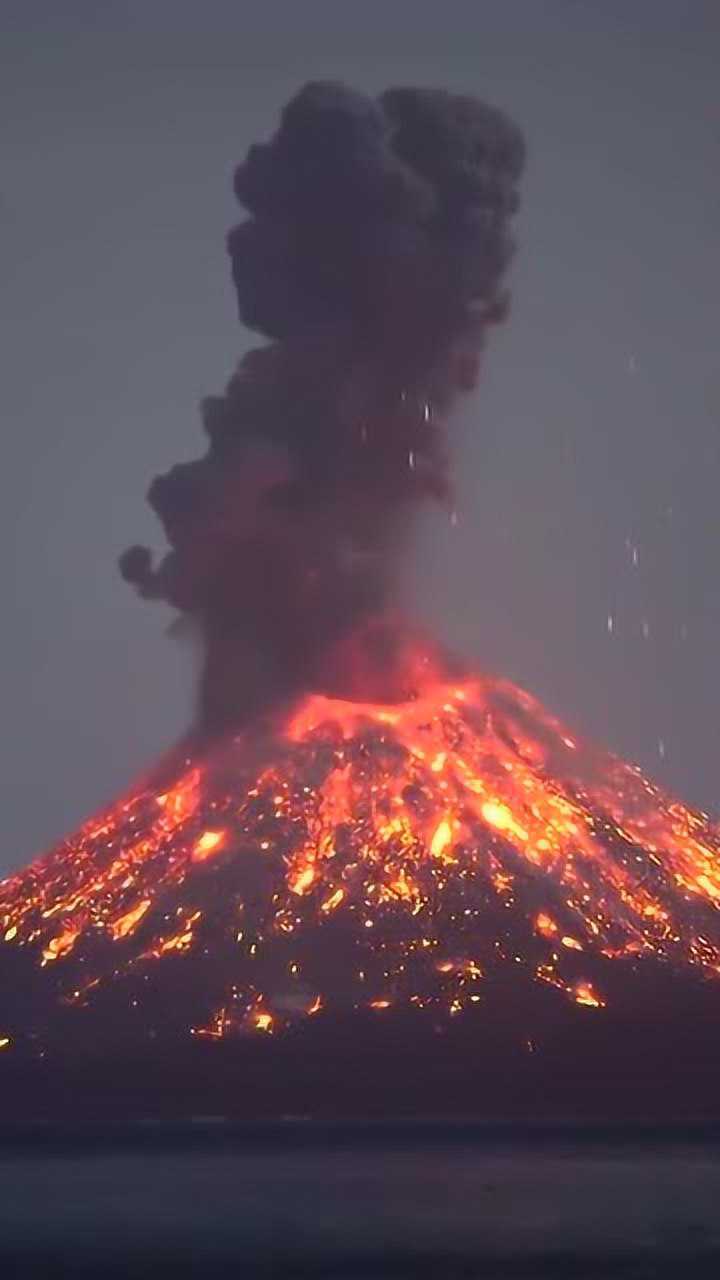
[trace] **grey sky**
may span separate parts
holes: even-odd
[[[720,732],[720,585],[717,572],[720,384],[715,348],[720,322],[719,6],[712,0],[390,0],[239,3],[228,0],[126,0],[106,3],[0,3],[3,121],[0,205],[2,475],[0,557],[3,596],[1,870],[17,866],[123,787],[188,722],[193,657],[165,634],[169,616],[136,600],[115,571],[115,557],[128,542],[160,540],[143,495],[153,473],[203,448],[196,402],[223,384],[247,338],[238,329],[223,241],[238,212],[229,189],[231,170],[250,142],[272,130],[283,101],[308,77],[338,77],[370,90],[413,81],[475,92],[508,109],[526,130],[530,149],[511,322],[489,346],[484,384],[457,424],[460,524],[427,516],[409,577],[422,608],[451,641],[534,690],[577,729],[630,756],[691,801],[716,809]]]

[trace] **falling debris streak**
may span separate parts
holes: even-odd
[[[529,695],[505,681],[478,676],[459,682],[436,669],[411,701],[391,705],[342,701],[314,694],[301,701],[260,752],[240,737],[179,768],[171,785],[141,787],[26,870],[0,884],[0,946],[24,949],[40,967],[52,965],[61,1001],[87,1006],[112,985],[225,944],[235,949],[232,990],[221,976],[205,1023],[188,1013],[187,1033],[215,1040],[237,1031],[272,1034],[298,1019],[343,1004],[381,1012],[404,1006],[439,1009],[452,1018],[481,1001],[489,979],[511,964],[580,1006],[601,1011],[607,1002],[589,962],[640,959],[691,968],[707,976],[720,974],[720,836],[707,817],[668,797],[637,768],[579,743]],[[320,960],[326,935],[349,943],[345,965]],[[498,911],[525,923],[511,943],[497,932]]]

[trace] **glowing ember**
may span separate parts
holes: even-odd
[[[593,990],[589,983],[579,983],[574,987],[573,992],[574,998],[577,1003],[583,1005],[596,1008],[603,1007],[604,1003]]]
[[[195,843],[193,851],[193,857],[195,861],[203,861],[210,857],[222,847],[223,841],[223,833],[215,831],[205,831]]]
[[[214,1039],[232,1032],[275,1032],[295,1019],[342,1006],[384,1011],[413,1006],[454,1016],[483,1001],[493,979],[515,967],[570,1002],[601,1011],[608,1000],[597,966],[662,962],[712,977],[720,972],[720,837],[707,818],[668,798],[636,768],[579,744],[527,694],[502,681],[476,677],[460,683],[430,674],[417,698],[391,707],[310,696],[300,703],[260,756],[244,738],[231,740],[202,761],[186,761],[170,786],[143,786],[30,868],[0,885],[0,937],[7,952],[19,948],[40,966],[52,965],[60,1000],[91,1006],[111,989],[131,991],[134,1003],[167,967],[209,959],[202,1002],[186,1009],[185,1030]]]
[[[452,828],[451,824],[447,819],[443,819],[438,825],[434,832],[430,845],[430,852],[433,857],[442,857],[450,845],[452,840]]]

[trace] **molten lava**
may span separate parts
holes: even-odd
[[[457,681],[424,659],[424,677],[415,697],[400,704],[366,704],[308,695],[271,734],[231,738],[203,757],[184,759],[161,787],[145,783],[26,870],[0,884],[0,920],[5,949],[22,949],[33,964],[52,972],[54,1001],[92,1008],[109,991],[137,1007],[173,964],[179,991],[193,967],[204,975],[180,999],[176,1018],[189,1034],[217,1037],[244,1030],[269,1034],[329,1008],[364,1008],[386,1017],[403,1004],[451,1016],[482,1002],[488,984],[510,965],[587,1009],[602,1010],[607,1002],[600,975],[609,962],[691,968],[703,976],[720,974],[720,836],[707,819],[664,795],[639,769],[580,744],[529,695],[505,681],[476,676]]]

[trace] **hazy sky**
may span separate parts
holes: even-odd
[[[137,600],[115,572],[115,556],[131,541],[161,542],[143,495],[153,473],[203,448],[196,403],[223,384],[248,337],[239,331],[224,249],[225,230],[238,218],[229,178],[250,142],[273,130],[281,103],[307,78],[340,77],[368,91],[413,81],[475,92],[508,109],[526,130],[530,150],[510,325],[490,340],[484,384],[456,425],[460,524],[429,517],[419,535],[411,581],[427,615],[477,660],[526,684],[574,726],[638,761],[689,800],[719,811],[720,712],[719,435],[720,225],[720,3],[702,0],[339,0],[203,0],[0,0],[0,99],[3,103],[0,178],[0,399],[5,453],[0,478],[2,623],[0,799],[3,825],[0,870],[17,866],[123,787],[188,722],[193,657],[165,633],[170,615]]]

